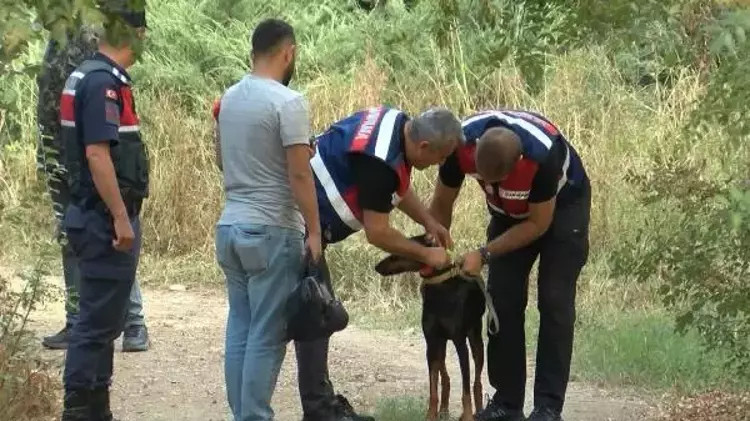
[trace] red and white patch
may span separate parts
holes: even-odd
[[[362,121],[357,128],[355,136],[350,146],[350,150],[359,152],[364,151],[370,140],[371,136],[382,116],[384,108],[380,107],[370,108]]]
[[[116,91],[112,89],[106,89],[105,92],[105,97],[111,100],[115,101],[118,99],[118,95]]]

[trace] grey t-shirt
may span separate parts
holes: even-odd
[[[228,89],[221,99],[218,123],[226,200],[225,207],[218,224],[227,225],[245,223],[278,226],[304,231],[304,222],[289,185],[285,147],[309,143],[310,127],[307,103],[302,95],[274,80],[248,75]]]

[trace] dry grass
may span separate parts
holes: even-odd
[[[37,421],[52,420],[59,411],[59,403],[58,396],[61,385],[57,375],[48,362],[42,360],[35,352],[37,348],[35,336],[26,330],[26,322],[35,305],[45,299],[47,292],[40,284],[41,272],[37,270],[23,277],[25,281],[20,288],[12,284],[4,275],[0,275],[0,421]]]
[[[750,393],[730,393],[715,391],[695,396],[683,397],[660,409],[660,413],[657,418],[658,421],[701,421],[705,420],[716,421],[750,421]]]
[[[644,172],[655,153],[676,153],[680,146],[668,141],[676,136],[701,88],[695,76],[686,73],[671,89],[644,96],[627,87],[601,51],[595,48],[554,58],[544,91],[532,96],[520,85],[518,72],[511,63],[503,63],[481,86],[481,92],[469,91],[460,74],[451,73],[444,57],[436,53],[416,85],[401,84],[392,67],[369,54],[347,73],[319,74],[302,88],[311,104],[313,128],[318,133],[330,123],[358,109],[397,98],[397,105],[412,114],[432,105],[448,106],[461,115],[491,106],[523,107],[539,110],[557,122],[581,154],[593,182],[594,192],[592,223],[592,262],[583,279],[597,279],[589,288],[597,301],[607,296],[614,284],[607,280],[606,252],[644,218],[655,217],[637,213],[637,192],[625,180],[629,172]],[[213,228],[222,207],[222,184],[213,153],[208,97],[205,101],[205,113],[186,110],[175,93],[143,91],[138,99],[151,158],[151,193],[144,210],[145,253],[141,273],[145,282],[218,282],[213,255]],[[27,245],[41,240],[52,232],[51,214],[41,181],[34,170],[33,131],[0,159],[1,242],[4,260],[22,260]],[[384,280],[374,276],[370,268],[380,255],[358,235],[331,250],[331,262],[343,295],[380,303],[383,308],[414,296],[415,287],[400,280]],[[457,205],[453,230],[458,252],[472,247],[484,237],[487,215],[480,190],[467,181]],[[425,202],[429,201],[436,177],[434,169],[414,173],[414,187]],[[398,212],[392,216],[397,226],[410,234],[419,229]],[[712,141],[687,152],[689,157],[699,157],[715,145]],[[454,60],[461,61],[461,46],[454,41]],[[648,298],[637,292],[649,288],[637,288],[631,297]],[[610,300],[621,303],[621,296]]]
[[[3,378],[0,382],[0,421],[35,421],[54,420],[56,415],[60,410],[58,397],[61,386],[53,371],[47,364],[24,355],[9,355],[0,343],[0,373],[3,373]]]

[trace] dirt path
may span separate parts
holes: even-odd
[[[223,337],[226,313],[225,300],[220,291],[197,291],[177,292],[147,289],[145,295],[146,317],[152,340],[152,349],[144,353],[132,354],[116,353],[113,405],[115,414],[123,421],[216,421],[229,419],[223,385]],[[427,396],[427,382],[423,340],[420,336],[368,331],[354,326],[333,337],[330,359],[331,374],[338,391],[347,395],[356,407],[372,410],[378,401],[386,397]],[[567,421],[625,421],[643,419],[638,413],[647,407],[642,400],[632,397],[616,396],[582,383],[570,383],[565,413]],[[295,421],[301,418],[296,382],[294,349],[290,346],[273,402],[279,421]],[[59,328],[63,320],[62,302],[52,303],[32,315],[31,327],[41,336]],[[456,356],[449,355],[449,365],[453,380],[451,414],[459,414],[459,377]],[[62,363],[63,351],[45,351],[45,355]],[[527,399],[532,395],[530,383]]]

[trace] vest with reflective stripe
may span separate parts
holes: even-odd
[[[467,118],[462,123],[466,141],[457,149],[458,162],[462,172],[476,179],[484,191],[490,213],[508,216],[517,219],[525,219],[529,213],[528,201],[534,178],[540,165],[547,157],[554,142],[562,142],[567,151],[561,177],[558,183],[558,195],[566,193],[572,186],[582,183],[585,178],[585,172],[578,154],[562,135],[556,126],[541,115],[526,111],[502,110],[504,111],[486,111]],[[522,156],[512,171],[503,182],[489,184],[484,182],[476,172],[475,153],[476,143],[485,131],[493,127],[504,127],[511,130],[519,136],[522,146]]]
[[[89,73],[101,71],[111,73],[118,82],[118,104],[120,108],[119,140],[111,146],[110,152],[114,166],[121,194],[126,203],[136,203],[148,196],[149,167],[147,151],[140,134],[139,119],[135,109],[129,80],[114,67],[100,60],[86,60],[67,78],[60,102],[60,119],[64,162],[68,175],[68,182],[73,197],[77,200],[85,199],[82,173],[87,165],[85,154],[85,147],[80,140],[76,122],[75,104],[76,88]],[[93,185],[87,186],[94,190]]]
[[[388,164],[397,174],[399,183],[392,202],[396,206],[410,186],[411,166],[406,162],[403,150],[403,127],[408,118],[401,110],[384,107],[377,107],[358,112],[334,124],[324,133],[317,137],[316,153],[311,160],[311,165],[314,172],[322,231],[326,241],[330,243],[341,241],[353,233],[362,229],[363,212],[358,202],[359,195],[368,192],[360,192],[353,180],[349,157],[352,153],[362,153],[376,158]]]

